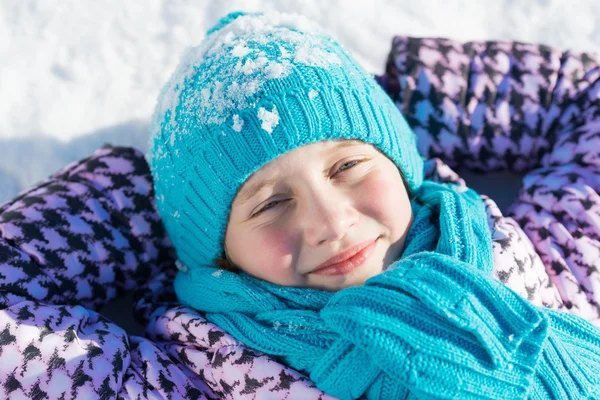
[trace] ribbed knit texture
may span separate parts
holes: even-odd
[[[224,234],[232,201],[238,189],[253,172],[276,157],[298,147],[321,140],[356,139],[372,144],[389,157],[402,171],[410,187],[416,189],[423,181],[423,161],[417,150],[414,134],[391,100],[375,81],[338,43],[323,35],[308,21],[299,16],[279,14],[252,14],[234,13],[224,18],[212,29],[201,45],[188,51],[171,79],[161,93],[154,115],[148,156],[153,175],[158,210],[181,261],[190,268],[213,263],[213,259],[222,255]]]
[[[180,296],[183,302],[206,313],[206,317],[244,343],[273,356],[300,371],[306,371],[319,388],[342,399],[353,399],[365,395],[369,399],[387,399],[404,398],[409,393],[418,398],[474,399],[565,398],[585,398],[600,393],[600,339],[597,329],[585,321],[570,315],[538,309],[491,277],[492,263],[491,239],[482,202],[474,191],[458,192],[456,188],[426,181],[416,193],[412,204],[415,216],[402,257],[385,272],[370,279],[362,286],[353,287],[334,293],[310,289],[282,287],[249,276],[203,267],[193,270],[194,280],[176,278],[178,293],[201,293],[201,296]]]

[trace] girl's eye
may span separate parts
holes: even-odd
[[[361,160],[351,160],[353,161],[349,161],[341,165],[336,172],[336,174],[340,172],[343,172],[352,168],[361,162]]]
[[[283,199],[285,200],[278,200],[272,201],[268,203],[252,215],[252,217],[258,216],[264,212],[277,206],[281,203],[288,201],[288,199]]]
[[[288,199],[284,199],[280,200],[275,200],[268,203],[261,208],[253,214],[252,213],[251,218],[258,216],[263,213],[269,210],[279,206],[284,203],[290,200]],[[346,171],[351,169],[365,160],[352,160],[347,162],[346,162],[340,166],[334,174],[335,175]]]

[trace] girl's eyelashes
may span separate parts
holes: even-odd
[[[334,170],[330,177],[333,178],[340,174],[345,177],[345,173],[353,169],[357,166],[366,162],[372,158],[367,157],[365,158],[361,158],[353,159],[348,161],[344,161],[338,168],[334,166]],[[347,177],[348,179],[354,176],[354,174]]]
[[[270,209],[271,209],[276,206],[287,201],[289,201],[289,199],[282,199],[284,200],[279,200],[271,201],[254,213],[253,213],[251,217],[255,217]]]
[[[352,168],[364,160],[352,160],[344,163],[335,171],[334,175],[339,174],[337,173],[343,172]]]

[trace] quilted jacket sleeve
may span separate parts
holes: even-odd
[[[600,58],[582,54],[566,54],[562,56],[561,72],[552,93],[551,102],[544,122],[552,131],[552,148],[543,156],[539,167],[528,174],[523,181],[524,185],[509,213],[523,228],[532,241],[560,295],[566,308],[600,326],[600,214]]]
[[[172,253],[168,240],[152,204],[152,187],[143,155],[131,149],[104,148],[86,159],[71,165],[2,206],[0,210],[0,389],[2,398],[113,398],[117,396],[151,398],[198,393],[197,398],[210,398],[211,390],[201,391],[201,383],[188,377],[170,361],[164,352],[146,339],[128,336],[124,330],[95,311],[111,300],[127,291],[141,290],[151,278],[168,272]],[[143,323],[147,316],[138,312],[138,320]]]
[[[35,300],[53,304],[78,305],[97,310],[116,297],[137,288],[159,273],[170,267],[174,254],[153,203],[153,192],[147,165],[141,153],[129,148],[103,148],[84,160],[71,164],[41,183],[0,207],[0,231],[2,235],[2,274],[0,304],[5,307],[21,299]]]

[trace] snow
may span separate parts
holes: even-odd
[[[219,269],[217,270],[211,274],[213,276],[218,278],[219,277],[223,274],[224,270],[223,269]]]
[[[199,1],[175,0],[118,1],[38,0],[1,0],[0,5],[0,156],[0,203],[70,162],[87,155],[106,142],[146,149],[151,117],[159,92],[172,74],[185,51],[199,44],[207,31],[220,17],[237,10],[294,12],[307,17],[344,45],[369,72],[382,72],[393,35],[438,36],[461,40],[508,39],[543,43],[567,49],[600,52],[600,3],[596,0],[540,0],[527,2],[512,0],[489,2],[474,0],[375,0],[368,2],[348,0],[318,1],[247,0]],[[287,64],[283,60],[279,65],[266,65],[264,71],[268,80],[284,76]],[[219,96],[227,89],[233,95],[258,89],[261,81],[255,80],[247,85],[220,89]],[[224,44],[236,39],[234,31],[205,47],[207,51],[216,51]],[[241,43],[232,49],[242,60],[251,48]],[[280,52],[290,59],[299,56],[289,49],[281,48]],[[281,22],[290,26],[298,26],[299,20],[292,18]],[[234,130],[241,129],[242,119],[231,121]],[[316,55],[307,52],[299,54],[310,59]]]
[[[233,125],[233,129],[237,132],[241,132],[241,131],[243,127],[243,120],[241,119],[240,118],[238,114],[235,114],[233,117],[233,121],[234,121]]]
[[[341,60],[339,59],[337,55],[326,52],[309,44],[304,43],[302,47],[298,50],[294,57],[294,61],[298,63],[308,64],[323,67],[333,64],[341,64]]]
[[[288,57],[293,57],[295,64],[323,67],[327,67],[333,64],[341,64],[341,60],[335,55],[322,48],[322,41],[319,36],[307,35],[288,29],[293,28],[322,35],[322,30],[304,16],[297,14],[283,14],[271,9],[260,16],[252,15],[240,16],[219,29],[212,31],[201,44],[189,50],[169,82],[160,102],[160,115],[167,113],[173,117],[181,100],[184,110],[194,110],[199,121],[204,124],[223,124],[233,111],[237,112],[256,106],[252,97],[268,81],[286,77],[292,71]],[[197,75],[201,75],[200,81],[208,81],[199,96],[195,93],[182,93],[184,82]],[[266,113],[263,109],[260,113],[263,129],[270,133],[280,120],[275,112]],[[161,135],[160,124],[154,124],[151,135]],[[268,35],[275,35],[285,43],[269,42]],[[197,74],[198,65],[202,65],[204,72]],[[267,51],[279,55],[267,57]],[[177,137],[186,132],[176,132]]]
[[[261,121],[261,128],[265,130],[268,134],[272,133],[273,129],[278,125],[279,121],[279,115],[276,106],[274,105],[272,111],[267,111],[264,107],[260,107],[258,111],[258,117]]]

